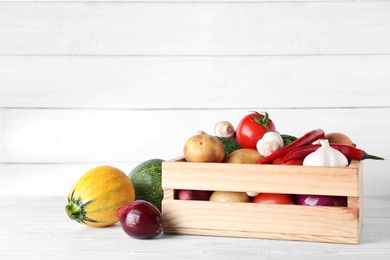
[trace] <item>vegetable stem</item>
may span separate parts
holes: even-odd
[[[367,159],[380,160],[384,160],[384,158],[369,154],[363,151],[363,159]]]
[[[251,118],[251,120],[261,125],[265,128],[268,133],[269,130],[269,122],[268,120],[269,116],[267,112],[264,112],[264,115],[262,115],[256,111],[250,111],[257,114],[258,116],[258,118],[254,117]]]
[[[82,208],[71,200],[70,200],[65,208],[65,210],[67,214],[71,220],[81,220],[83,219]]]

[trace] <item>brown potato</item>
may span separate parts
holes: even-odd
[[[188,162],[222,162],[225,156],[225,151],[222,143],[217,137],[203,133],[202,134],[198,134],[191,137],[186,141],[183,149],[183,153],[185,158]]]
[[[244,192],[240,192],[222,191],[214,191],[211,195],[209,200],[211,201],[226,202],[250,202],[251,200],[249,196]]]
[[[225,163],[229,163],[248,164],[256,164],[259,160],[263,158],[263,156],[255,149],[251,149],[243,148],[245,149],[240,149],[235,151],[231,153],[227,156],[226,157],[223,162]]]

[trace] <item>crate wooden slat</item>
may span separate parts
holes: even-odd
[[[211,163],[188,163],[182,158],[177,158],[163,163],[162,184],[165,192],[163,202],[164,232],[168,233],[259,238],[324,242],[355,244],[359,241],[361,225],[362,180],[363,164],[359,161],[352,161],[348,167],[339,168],[327,167],[314,167],[283,165],[254,165]],[[177,189],[240,191],[253,191],[278,193],[301,194],[335,195],[348,197],[348,207],[315,207],[296,205],[271,205],[251,203],[226,203],[207,201],[184,201],[176,199],[174,195]]]

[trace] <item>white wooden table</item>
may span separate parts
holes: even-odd
[[[119,224],[106,228],[93,228],[81,225],[68,219],[64,211],[67,198],[58,196],[36,196],[32,197],[24,196],[0,196],[0,259],[135,259],[149,259],[153,258],[174,259],[182,259],[186,258],[197,259],[301,259],[390,259],[390,198],[376,197],[365,198],[361,239],[358,245],[337,244],[238,238],[163,234],[153,239],[147,240],[138,240],[127,236],[122,230]]]

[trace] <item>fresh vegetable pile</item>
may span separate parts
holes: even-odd
[[[202,162],[256,164],[275,164],[311,166],[344,167],[348,166],[351,160],[362,160],[366,159],[383,160],[383,158],[368,154],[356,146],[349,137],[344,134],[336,132],[332,133],[326,133],[321,129],[315,129],[298,138],[294,136],[277,132],[275,124],[266,113],[251,112],[242,118],[235,129],[232,123],[225,121],[218,122],[214,128],[214,135],[201,132],[191,137],[185,142],[183,151],[186,162]],[[248,202],[274,204],[292,204],[316,206],[346,206],[347,198],[334,196],[277,194],[253,192],[207,191],[179,190],[175,196],[179,199],[202,200],[238,202]]]
[[[183,154],[186,162],[215,163],[295,165],[295,167],[308,166],[347,167],[352,160],[363,160],[368,159],[383,160],[383,158],[369,154],[358,148],[349,137],[341,133],[326,133],[321,129],[315,129],[299,137],[287,134],[280,134],[277,130],[275,125],[267,113],[250,112],[241,119],[236,128],[229,121],[221,121],[216,123],[213,134],[200,132],[188,138],[183,145]],[[150,159],[133,168],[128,175],[115,167],[107,166],[100,166],[92,169],[82,176],[70,190],[65,210],[70,219],[89,226],[96,227],[109,226],[119,222],[125,233],[134,238],[142,239],[151,238],[159,235],[163,230],[163,218],[161,212],[161,203],[164,193],[161,184],[162,165],[163,159]],[[244,202],[274,204],[294,204],[312,206],[347,206],[347,197],[298,194],[261,193],[252,191],[243,192],[221,191],[187,190],[175,190],[174,198],[180,200],[206,200],[221,202]]]

